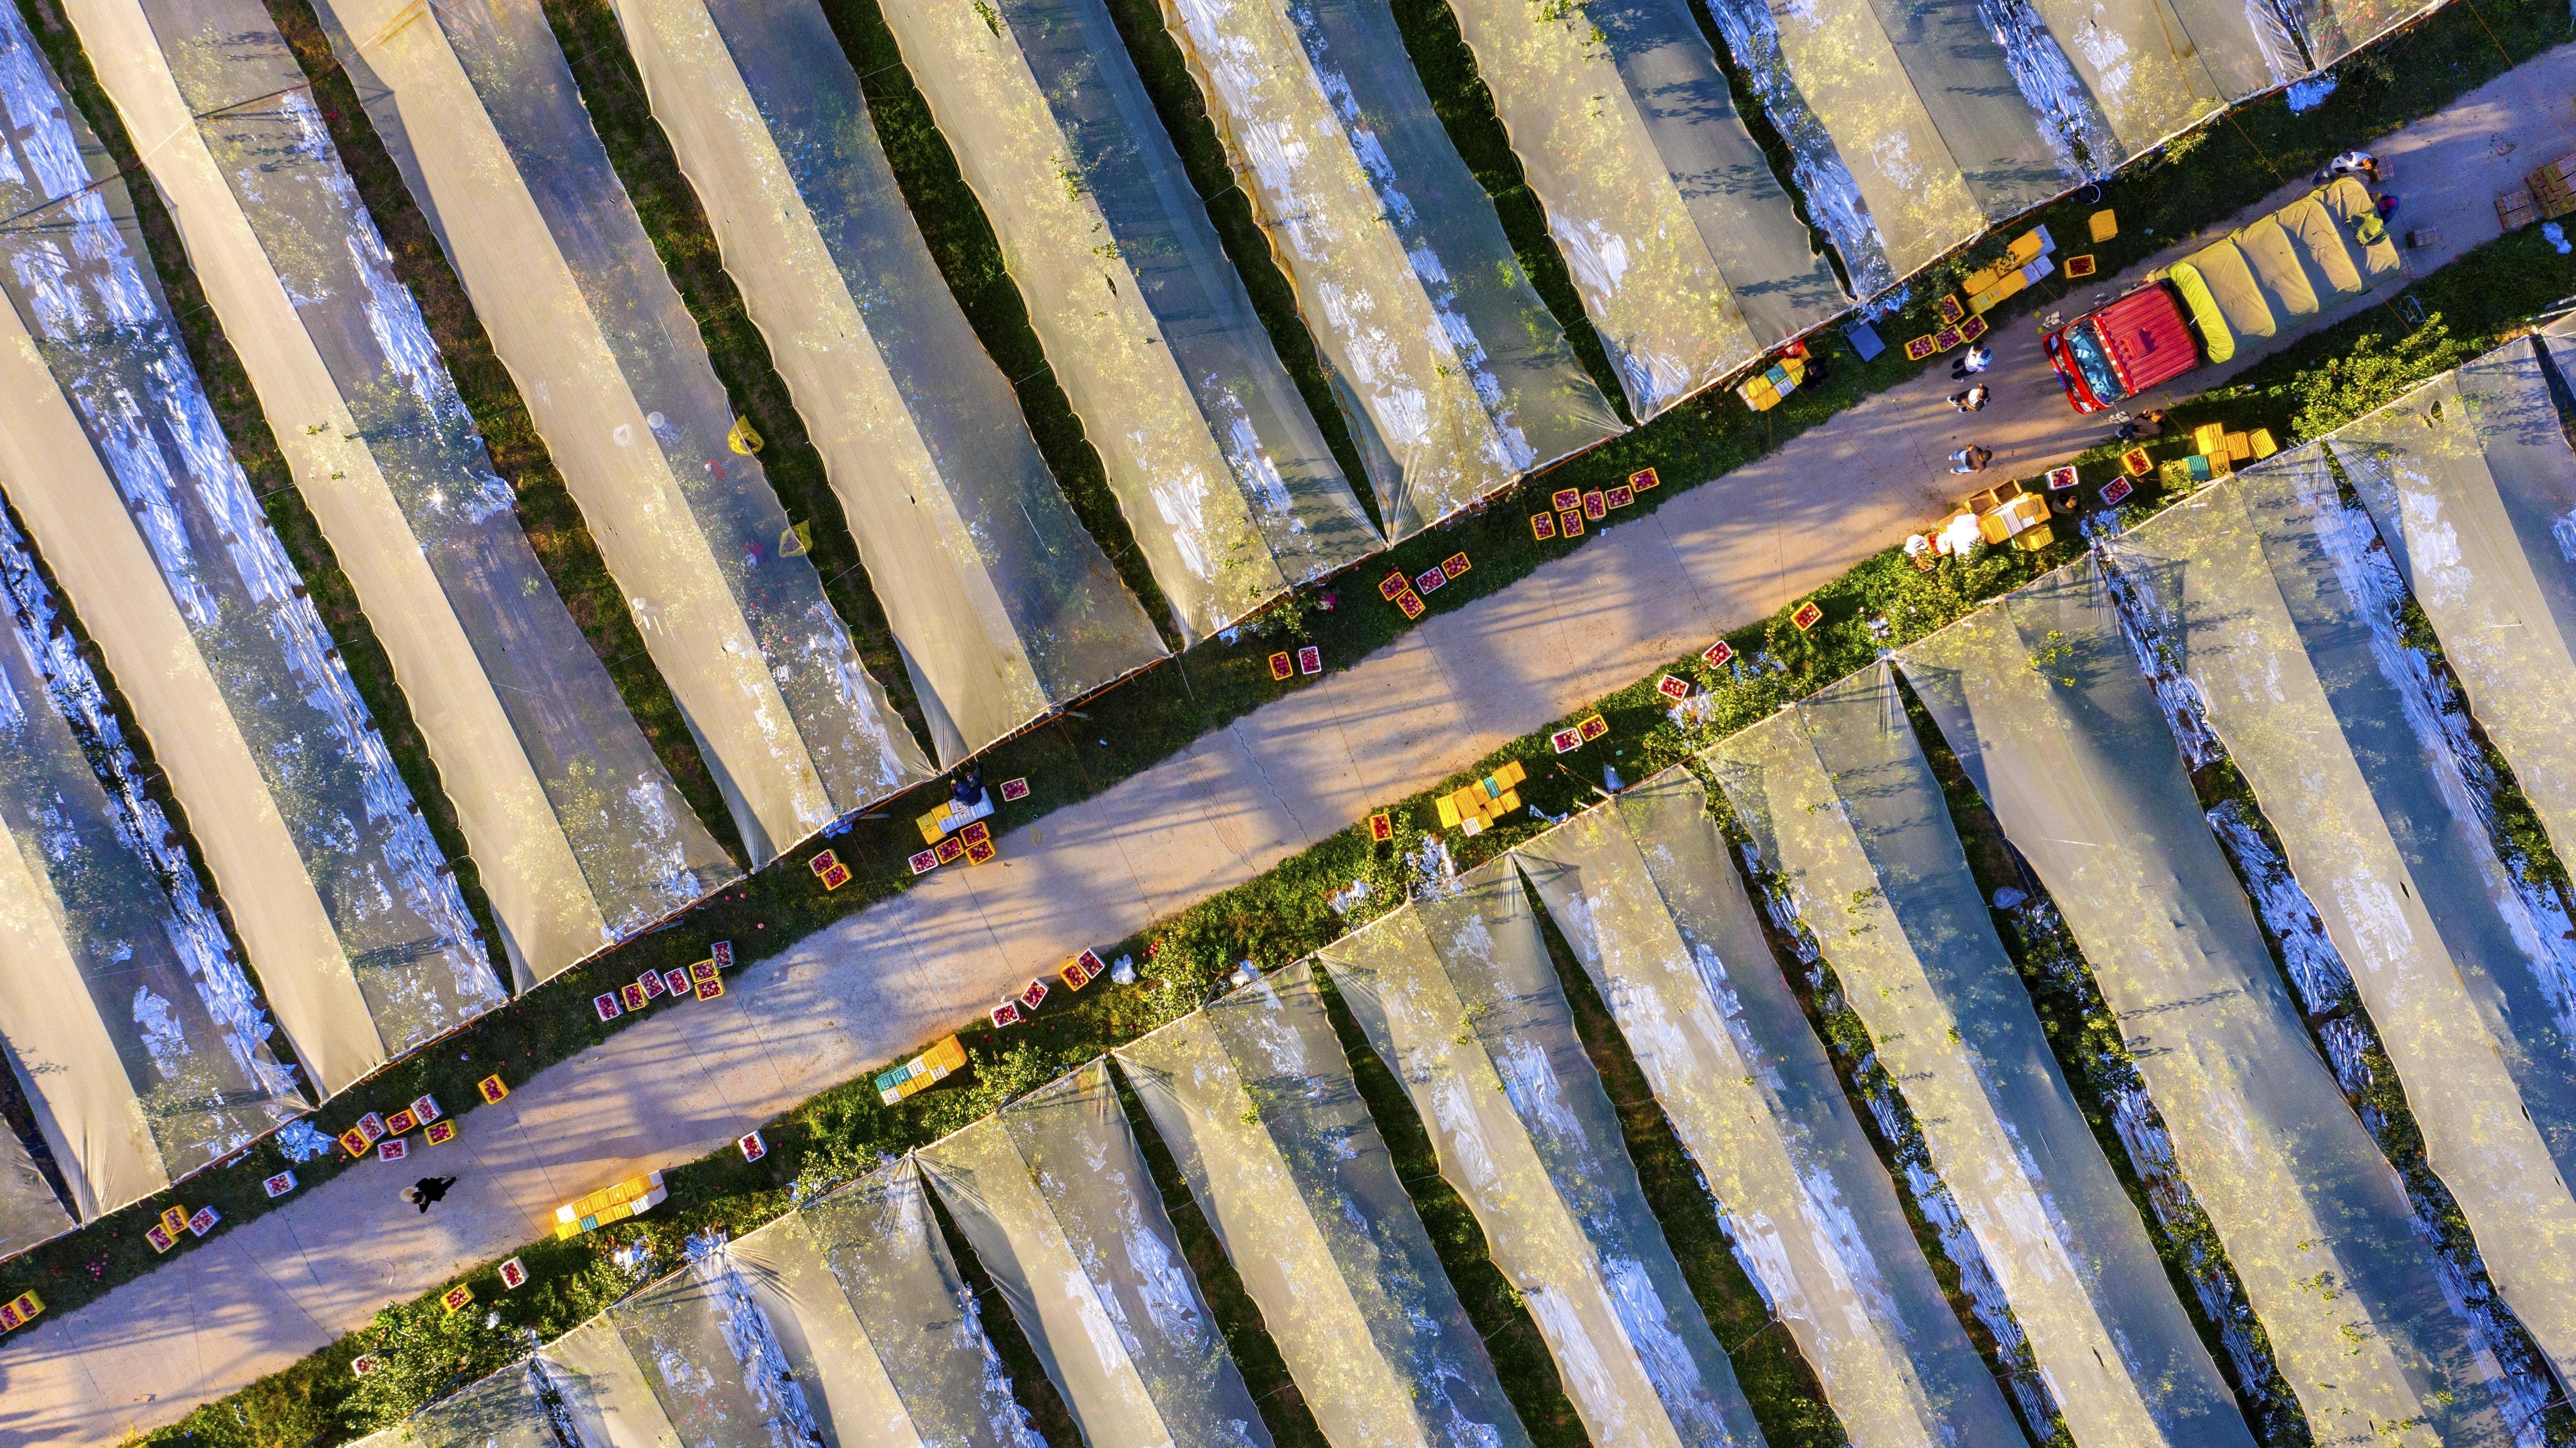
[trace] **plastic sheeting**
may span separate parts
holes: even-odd
[[[976,1298],[963,1284],[935,1225],[918,1172],[908,1158],[727,1245],[696,1238],[697,1260],[540,1351],[537,1361],[579,1448],[764,1448],[834,1443],[847,1448],[1044,1448],[1019,1406],[982,1326]]]
[[[536,0],[333,0],[316,7],[337,52],[517,383],[732,811],[756,866],[845,814],[928,778],[930,763],[864,668],[756,458],[728,445],[734,418],[695,324],[661,266],[595,132]]]
[[[1270,1437],[1189,1268],[1113,1089],[1103,1058],[915,1155],[1010,1308],[1089,1443],[1149,1444],[1175,1448],[1270,1448]]]
[[[2535,346],[2554,347],[2561,377],[2576,375],[2576,344],[2518,340],[2335,434],[2326,445],[2365,505],[2409,590],[2441,640],[2444,659],[2459,679],[2483,729],[2512,765],[2518,784],[2554,839],[2576,851],[2576,455]]]
[[[2089,561],[2051,575],[1908,649],[1901,663],[1967,772],[2066,917],[2162,1118],[2183,1177],[2206,1212],[2317,1440],[2459,1445],[2509,1442],[2465,1323],[2449,1309],[2426,1245],[2414,1235],[2405,1194],[2311,1043],[2203,812],[2097,571]],[[2116,540],[2121,559],[2172,560],[2187,608],[2260,609],[2261,544],[2238,509],[2185,505]],[[2211,664],[2201,647],[2187,648],[2196,675]]]
[[[1344,1448],[1525,1448],[1529,1440],[1454,1292],[1353,1081],[1308,962],[1300,962],[1118,1050],[1118,1059],[1238,1273],[1327,1440]]]
[[[820,8],[809,0],[621,0],[618,13],[656,113],[709,217],[724,259],[811,429],[911,675],[942,764],[949,765],[1163,656],[1158,635],[1056,486],[1007,381],[985,352],[940,276],[882,152],[856,77]]]
[[[2400,579],[2364,513],[2344,502],[2316,444],[2274,458],[2121,540],[2123,555],[2160,564],[2170,639],[2347,966],[2403,1084],[2433,1168],[2459,1202],[2498,1292],[2563,1373],[2576,1364],[2576,1202],[2565,1182],[2576,1170],[2576,943],[2555,900],[2534,902],[2497,855],[2481,812],[2476,748],[2425,657],[2400,636]]]
[[[938,0],[893,0],[881,7],[998,240],[1043,349],[1099,456],[1137,542],[1185,637],[1193,641],[1218,631],[1289,588],[1343,567],[1380,547],[1377,535],[1287,376],[1100,0],[1003,0],[971,7]]]
[[[421,315],[339,161],[296,62],[256,0],[81,0],[66,7],[186,239],[197,274],[248,372],[291,470],[395,665],[472,852],[522,989],[712,891],[735,871],[666,774],[515,523],[512,490],[498,477]]]
[[[474,1384],[393,1426],[358,1441],[352,1448],[567,1448],[552,1426],[548,1408],[529,1363],[522,1361]]]
[[[1731,1370],[1644,1198],[1614,1110],[1583,1048],[1520,881],[1508,856],[1458,878],[1454,894],[1406,906],[1319,953],[1371,1043],[1406,1089],[1433,1140],[1441,1171],[1477,1215],[1495,1263],[1523,1297],[1592,1442],[1627,1445],[1759,1445],[1763,1439]]]
[[[2176,1298],[2137,1216],[2066,1087],[2017,972],[1996,935],[1933,776],[1904,716],[1890,671],[1880,664],[1720,744],[1706,756],[1764,857],[1788,879],[1797,906],[1913,1112],[1934,1163],[2011,1305],[2067,1428],[2082,1448],[2199,1445],[2251,1448],[2252,1439],[2227,1387]]]
[[[74,1227],[74,1222],[14,1130],[0,1129],[0,1260],[13,1256]]]
[[[1519,848],[1517,858],[1618,1023],[1659,1102],[1719,1203],[1738,1256],[1798,1345],[1855,1448],[2021,1443],[2014,1416],[1944,1298],[1896,1195],[1799,1004],[1780,974],[1696,780],[1675,769]]]
[[[84,1221],[113,1211],[249,1144],[304,1110],[304,1096],[267,1047],[269,1026],[158,809],[143,797],[137,763],[14,530],[0,518],[0,577],[11,625],[0,632],[0,958],[0,1037]],[[118,792],[105,789],[92,761],[113,770]]]
[[[1525,0],[1460,0],[1453,8],[1580,295],[1616,369],[1633,415],[1643,421],[1730,374],[1768,348],[1845,310],[1851,304],[1735,110],[1728,85],[1685,0],[1605,0],[1596,4],[1539,5]]]
[[[1400,541],[1542,467],[1623,430],[1523,273],[1489,199],[1455,152],[1413,68],[1385,0],[1164,0],[1164,17],[1207,99],[1210,117],[1344,398],[1391,543]]]
[[[2119,167],[2222,107],[2306,72],[2292,0],[1949,0],[1933,5],[1902,5],[1890,0],[1703,0],[1790,151],[1792,173],[1812,215],[1833,239],[1858,292],[1870,296],[1997,223]]]
[[[115,175],[83,154],[82,136],[15,11],[0,18],[0,101],[9,126],[0,161],[0,213],[18,218],[0,233],[8,307],[0,309],[0,479],[153,744],[207,856],[264,987],[306,1070],[329,1092],[505,1000],[449,869],[220,429],[157,290],[110,212],[124,200]]]

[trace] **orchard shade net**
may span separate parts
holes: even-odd
[[[944,0],[889,0],[882,10],[1000,245],[1043,351],[1103,465],[1107,481],[1184,638],[1193,642],[1219,631],[1290,588],[1345,567],[1382,545],[1296,390],[1168,139],[1102,0],[1001,0],[972,6]]]
[[[2278,835],[2290,868],[2315,905],[2403,1084],[2432,1168],[2458,1202],[2498,1293],[2562,1372],[2576,1366],[2576,1203],[2565,1182],[2576,1173],[2576,1062],[2570,1055],[2576,947],[2557,897],[2518,878],[2527,862],[2500,859],[2489,832],[2492,780],[2429,656],[2404,642],[2400,577],[2364,511],[2344,501],[2318,444],[2280,455],[2131,533],[2120,548],[2156,585],[2172,651],[2207,702],[2210,722]]]
[[[2576,457],[2538,348],[2553,349],[2560,378],[2576,375],[2576,344],[2549,339],[2513,342],[2334,434],[2325,444],[2370,515],[2411,595],[2422,608],[2482,727],[2513,768],[2522,791],[2555,841],[2576,850]]]
[[[715,889],[736,871],[672,783],[517,526],[512,488],[499,478],[421,314],[343,168],[294,58],[257,0],[83,0],[68,11],[189,246],[196,273],[248,373],[291,471],[394,665],[474,856],[521,989],[548,977]]]
[[[1088,1443],[1193,1448],[1268,1448],[1270,1437],[1190,1270],[1113,1088],[1104,1057],[916,1154],[923,1171],[1011,1310]]]
[[[1414,69],[1385,0],[1164,0],[1164,19],[1208,101],[1209,115],[1341,395],[1391,543],[1399,542],[1541,468],[1624,430],[1522,271],[1488,196],[1457,154]]]
[[[942,1249],[909,1165],[855,1188],[870,1197],[856,1212],[825,1219],[793,1212],[729,1245],[693,1238],[690,1266],[613,1307],[607,1315],[670,1430],[669,1439],[705,1448],[765,1448],[832,1443],[935,1448],[976,1443],[1036,1448],[1040,1441],[1013,1400],[962,1284]],[[867,1290],[851,1291],[842,1274],[853,1269]],[[639,1404],[628,1418],[645,1423],[652,1414]],[[836,1239],[830,1225],[856,1229]]]
[[[1998,939],[1933,775],[1911,731],[1888,667],[1879,664],[1719,744],[1705,756],[1767,865],[1781,873],[1845,1000],[1861,1017],[1921,1130],[1930,1156],[2009,1303],[2066,1427],[2078,1445],[2252,1445],[2245,1421],[2177,1299],[2135,1211],[2066,1087],[2017,972]]]
[[[0,1259],[15,1255],[73,1228],[75,1223],[15,1131],[0,1131]]]
[[[424,1409],[396,1425],[357,1441],[353,1448],[566,1448],[552,1421],[537,1370],[530,1361],[522,1360]],[[578,1448],[601,1448],[585,1438]]]
[[[1643,1195],[1614,1110],[1580,1042],[1520,880],[1507,856],[1458,878],[1455,894],[1408,905],[1319,953],[1373,1047],[1405,1088],[1429,1132],[1442,1173],[1476,1215],[1497,1268],[1522,1296],[1593,1443],[1632,1445],[1758,1445],[1763,1441],[1748,1404]]]
[[[1157,633],[1058,489],[1002,373],[984,350],[941,277],[880,148],[859,83],[820,8],[810,0],[619,0],[618,14],[657,116],[712,224],[727,266],[807,420],[922,704],[940,762],[948,766],[1164,656]]]
[[[1308,960],[1252,984],[1118,1050],[1120,1066],[1177,1162],[1200,1212],[1219,1238],[1328,1443],[1350,1448],[1387,1444],[1431,1448],[1526,1448],[1529,1440],[1456,1296],[1352,1078]]]
[[[32,39],[13,10],[0,18],[0,104],[8,124],[0,164],[0,256],[0,484],[154,746],[301,1066],[328,1093],[507,1000],[447,863],[218,425],[147,265],[116,220],[125,193],[102,158],[94,164]]]
[[[1843,311],[1850,302],[1733,106],[1728,82],[1690,12],[1692,0],[1601,0],[1592,4],[1539,5],[1523,0],[1460,0],[1453,8],[1559,250],[1617,372],[1632,414],[1643,422],[1742,367],[1766,349]]]
[[[432,225],[548,447],[730,807],[756,867],[845,814],[924,781],[933,768],[859,660],[796,531],[734,419],[694,321],[664,270],[594,130],[537,0],[334,0],[316,9],[371,118]]]
[[[81,1217],[87,1221],[161,1190],[175,1179],[228,1156],[307,1109],[303,1094],[266,1044],[271,1028],[165,819],[144,793],[140,766],[16,531],[0,518],[0,590],[8,616],[0,632],[0,959],[0,1041]],[[15,1244],[0,1206],[0,1250]]]
[[[2020,1442],[2014,1416],[1952,1311],[1910,1228],[1903,1207],[1769,948],[1697,781],[1680,769],[1656,777],[1520,847],[1515,856],[1619,1026],[1659,1103],[1714,1194],[1738,1257],[1799,1347],[1855,1448]]]
[[[2084,561],[2049,576],[1907,649],[1901,664],[1953,751],[2072,928],[2164,1124],[2183,1178],[2206,1213],[2317,1439],[2457,1444],[2509,1441],[2463,1318],[2452,1312],[2400,1185],[2309,1040],[2244,895],[2211,833],[2171,735],[2093,564]],[[2160,581],[2179,582],[2186,608],[2261,609],[2261,545],[2239,509],[2185,504],[2122,538]]]

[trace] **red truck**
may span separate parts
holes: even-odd
[[[2118,405],[2201,365],[2203,359],[2181,301],[2168,281],[2158,279],[2044,336],[2043,348],[2076,411],[2088,414]]]

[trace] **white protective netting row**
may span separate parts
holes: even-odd
[[[860,661],[799,536],[736,422],[699,333],[615,173],[537,0],[339,0],[316,7],[334,48],[510,371],[732,810],[756,866],[848,813],[929,778],[932,765]]]
[[[1961,0],[1934,7],[1905,7],[1882,0],[1703,0],[1789,150],[1792,175],[1816,224],[1831,236],[1858,293],[1871,296],[1994,224],[2111,172],[2221,109],[2330,64],[2418,11],[2408,0],[2109,0]]]
[[[1763,1440],[1731,1368],[1644,1197],[1614,1109],[1584,1049],[1521,881],[1508,856],[1458,878],[1455,890],[1405,907],[1319,953],[1375,1051],[1403,1085],[1430,1134],[1443,1175],[1476,1215],[1494,1261],[1521,1296],[1560,1373],[1576,1412],[1596,1443],[1749,1447]]]
[[[1543,467],[1624,430],[1519,265],[1491,200],[1457,154],[1420,81],[1385,0],[1166,0],[1164,19],[1208,102],[1209,114],[1342,397],[1391,542],[1399,542]]]
[[[2068,1089],[2019,975],[1996,933],[1937,784],[1908,724],[1890,672],[1881,665],[1714,746],[1705,757],[1767,865],[1781,873],[1845,1000],[1867,1026],[1881,1062],[1897,1082],[1982,1257],[2005,1293],[2063,1423],[2080,1445],[2251,1445],[2242,1415],[2169,1285],[2152,1244]]]
[[[2432,1251],[2416,1236],[2406,1195],[2315,1049],[2206,819],[2099,570],[2088,561],[2051,575],[1904,651],[1901,664],[1964,769],[2065,916],[2164,1123],[2171,1152],[2266,1333],[2273,1358],[2320,1442],[2356,1439],[2428,1445],[2510,1441],[2475,1334],[2449,1306]],[[2278,615],[2259,535],[2239,508],[2186,504],[2118,540],[2117,559],[2154,568],[2153,594],[2198,624]],[[2254,675],[2282,683],[2283,661],[2258,629],[2224,640],[2181,626],[2168,633],[2232,742],[2224,695]]]
[[[66,8],[187,242],[195,273],[245,366],[292,473],[394,665],[472,852],[521,987],[536,983],[689,903],[737,873],[665,772],[517,526],[512,489],[494,474],[482,440],[332,143],[295,59],[257,0],[81,0]]]
[[[882,152],[858,78],[818,4],[707,0],[621,0],[617,12],[660,123],[707,214],[730,272],[811,430],[920,699],[940,761],[947,766],[1164,656],[1157,633],[1057,487],[1011,389],[946,287]]]
[[[895,0],[882,10],[997,239],[1053,373],[1102,461],[1107,480],[1186,641],[1209,637],[1292,587],[1338,570],[1383,546],[1287,374],[1166,134],[1102,0],[1005,0],[972,7],[932,0]]]
[[[1846,310],[1851,303],[1734,107],[1728,79],[1699,30],[1688,0],[1545,5],[1519,0],[1460,0],[1452,7],[1579,294],[1616,370],[1632,414],[1642,422],[1737,371],[1765,350]]]
[[[2284,453],[2122,535],[2111,557],[2151,583],[2156,618],[2334,942],[2405,1089],[2431,1165],[2460,1205],[2498,1292],[2562,1372],[2576,1364],[2576,1201],[2565,1184],[2576,1164],[2576,954],[2565,902],[2495,843],[2495,779],[2432,653],[2408,642],[2402,577],[2366,511],[2344,496],[2326,456],[2330,449],[2355,475],[2469,439],[2478,414],[2448,380],[2327,440]],[[2416,409],[2451,413],[2452,428],[2426,429]],[[2545,660],[2532,660],[2532,679],[2552,677]]]
[[[262,985],[307,1074],[328,1093],[506,1000],[454,878],[322,623],[222,434],[147,263],[118,220],[125,192],[75,118],[15,12],[0,18],[0,101],[9,133],[0,148],[0,293],[0,486],[107,663],[189,818]]]
[[[2012,1444],[2021,1440],[2012,1412],[1954,1314],[1911,1231],[1904,1209],[1767,942],[1697,780],[1675,769],[1519,848],[1516,857],[1634,1052],[1639,1068],[1717,1201],[1739,1261],[1791,1335],[1856,1448],[1943,1443]]]

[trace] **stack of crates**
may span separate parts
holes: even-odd
[[[2571,153],[2537,169],[2526,180],[2538,210],[2543,216],[2554,218],[2576,214],[2576,153]]]
[[[653,1171],[630,1178],[556,1209],[557,1239],[570,1239],[611,1222],[638,1215],[668,1198],[661,1172]]]
[[[2500,224],[2503,230],[2510,232],[2532,224],[2539,220],[2539,211],[2533,192],[2526,184],[2496,198],[2496,205]]]
[[[906,1063],[877,1075],[875,1082],[884,1104],[891,1107],[941,1081],[967,1064],[967,1056],[957,1036],[951,1035]]]
[[[1470,836],[1480,834],[1502,816],[1519,808],[1521,803],[1515,787],[1526,779],[1526,771],[1518,761],[1505,763],[1493,774],[1438,799],[1436,803],[1442,828],[1461,828]]]

